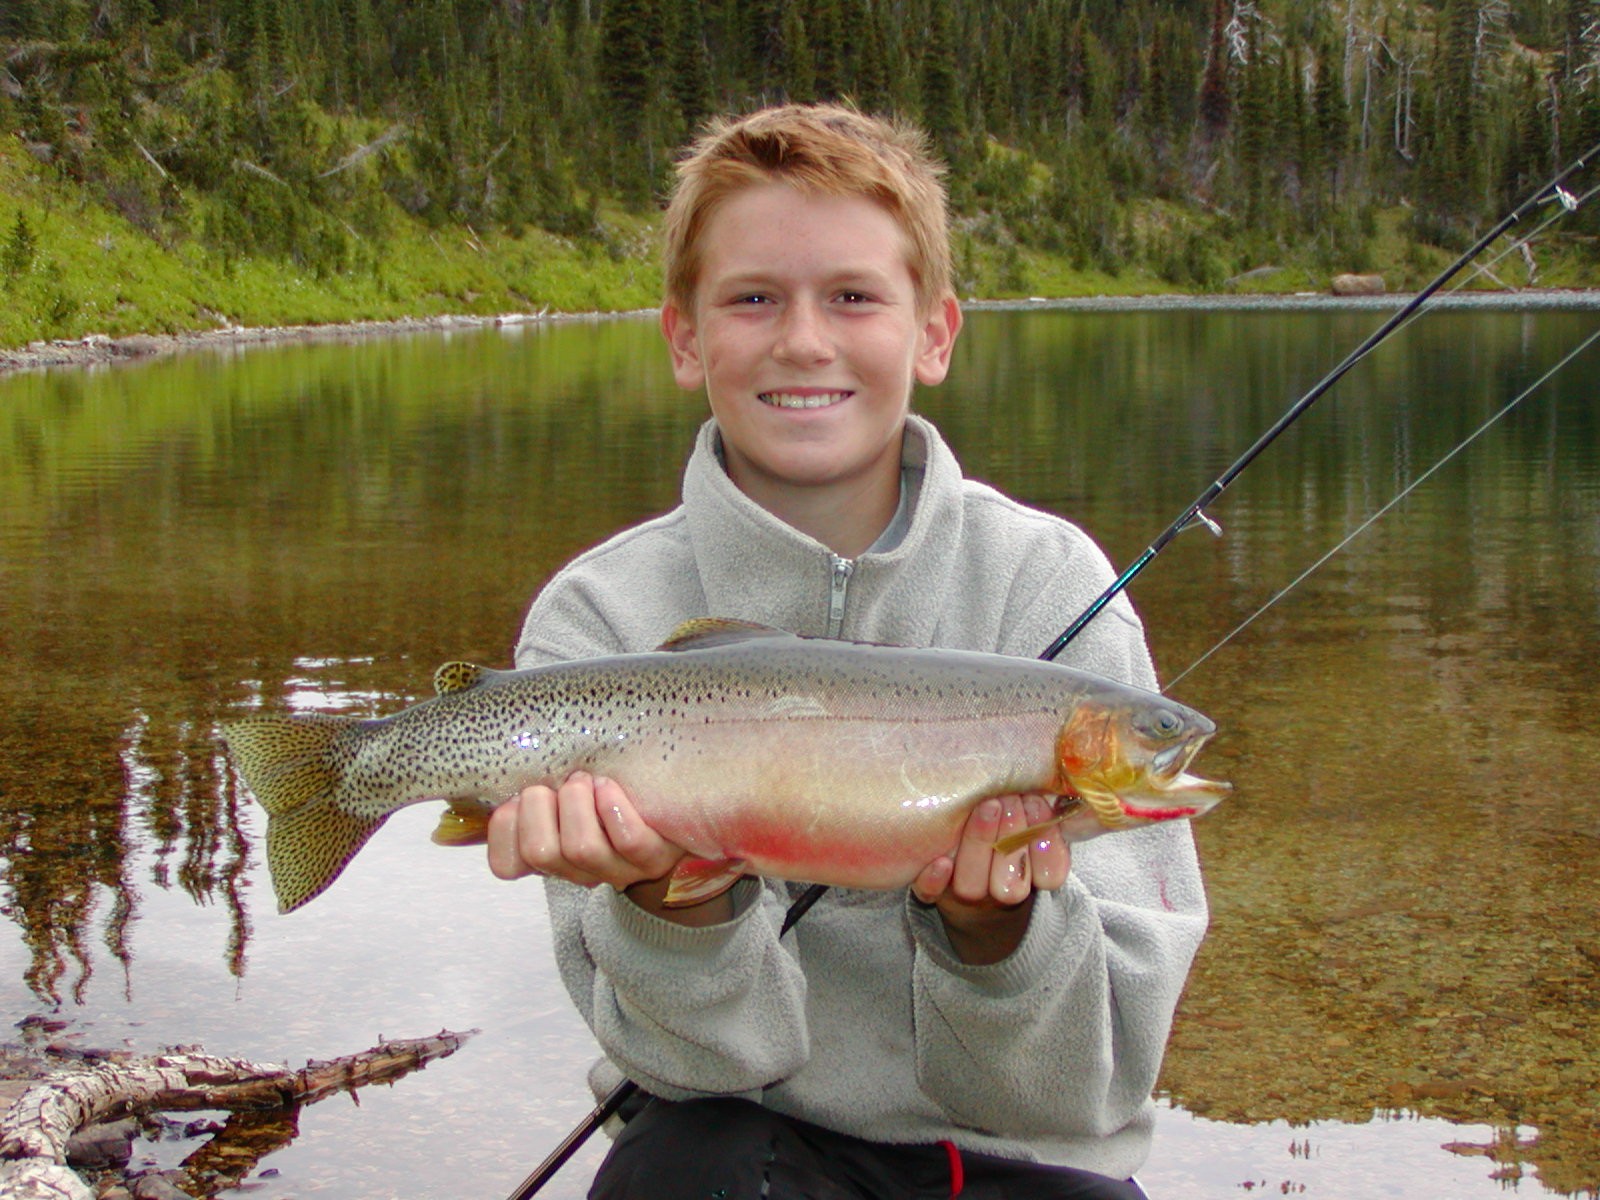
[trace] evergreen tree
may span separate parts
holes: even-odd
[[[1218,140],[1226,131],[1231,117],[1232,101],[1229,79],[1229,64],[1226,31],[1228,13],[1225,0],[1214,0],[1206,63],[1200,89],[1198,103],[1202,133],[1210,141]]]
[[[1277,72],[1256,35],[1250,52],[1239,71],[1239,101],[1236,116],[1236,138],[1239,169],[1244,189],[1247,221],[1259,230],[1267,224],[1269,192],[1275,190],[1272,186],[1274,159],[1274,114],[1278,111],[1279,99],[1275,94]],[[1251,34],[1258,35],[1260,29],[1254,29]]]
[[[884,7],[869,0],[846,0],[854,9],[850,25],[859,39],[856,53],[854,97],[866,111],[885,112],[891,105],[889,69],[887,59],[886,39],[883,31]]]
[[[781,66],[779,74],[786,97],[794,102],[809,102],[815,98],[816,80],[808,29],[799,2],[790,0],[783,9],[780,28],[779,49]]]
[[[1446,224],[1460,224],[1475,208],[1479,162],[1477,156],[1482,110],[1478,81],[1480,68],[1480,6],[1485,0],[1447,0],[1440,16],[1442,26],[1435,60],[1431,130],[1425,146],[1421,181],[1424,194]]]
[[[653,90],[649,67],[650,26],[654,15],[652,0],[609,0],[604,10],[600,29],[599,80],[606,109],[606,124],[612,135],[611,147],[613,158],[612,182],[630,203],[640,204],[648,197],[650,188],[649,149],[645,144],[646,112]]]
[[[959,144],[964,125],[960,95],[950,7],[936,0],[931,9],[921,73],[923,121],[928,132],[948,162],[954,162],[959,152]]]
[[[1169,75],[1171,67],[1165,39],[1165,31],[1161,23],[1156,23],[1144,61],[1145,76],[1143,92],[1145,98],[1144,113],[1146,133],[1160,152],[1170,144],[1173,131],[1174,117],[1171,101]]]
[[[15,279],[32,269],[37,249],[37,240],[24,213],[19,211],[3,247],[0,251],[0,271],[9,279]]]
[[[683,0],[679,15],[673,50],[672,94],[684,126],[691,130],[697,128],[711,115],[714,104],[711,67],[700,0]]]
[[[1337,195],[1340,170],[1346,159],[1349,143],[1349,113],[1344,94],[1341,74],[1338,68],[1338,49],[1332,41],[1324,42],[1316,61],[1316,79],[1312,95],[1312,155],[1307,164],[1308,175],[1326,196]]]
[[[820,100],[837,100],[848,94],[848,56],[841,0],[811,0],[807,25],[814,62],[814,96]]]

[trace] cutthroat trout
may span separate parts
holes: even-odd
[[[1060,796],[1052,821],[1002,840],[997,849],[1016,849],[1054,826],[1071,841],[1146,823],[1200,815],[1219,801],[1230,786],[1189,775],[1186,767],[1215,728],[1208,718],[1166,697],[1050,662],[963,651],[911,649],[804,638],[745,623],[711,620],[684,625],[659,651],[582,660],[524,671],[499,671],[452,662],[435,673],[436,696],[380,720],[310,714],[250,716],[223,730],[233,761],[268,815],[267,859],[281,912],[296,909],[324,891],[394,810],[431,798],[452,802],[436,840],[465,841],[463,825],[481,833],[491,809],[531,783],[554,785],[580,768],[618,781],[654,830],[689,852],[673,874],[668,903],[693,903],[716,895],[745,873],[866,889],[907,886],[930,861],[954,848],[969,811],[984,798],[1023,791]]]

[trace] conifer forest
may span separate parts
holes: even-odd
[[[1211,290],[1256,265],[1300,257],[1332,271],[1370,267],[1385,219],[1409,253],[1456,247],[1600,138],[1600,0],[219,0],[5,0],[0,12],[0,182],[0,284],[25,272],[43,255],[41,218],[18,198],[39,182],[117,217],[163,250],[218,264],[267,259],[320,279],[377,272],[405,231],[450,231],[472,241],[542,234],[648,260],[648,239],[618,239],[616,229],[648,230],[678,148],[708,114],[783,99],[847,98],[868,110],[904,112],[927,127],[950,164],[959,264],[968,284],[1003,292],[1027,255],[1045,254],[1075,270],[1117,274],[1136,267],[1182,290]],[[1599,225],[1593,204],[1562,225],[1560,252],[1593,262]]]

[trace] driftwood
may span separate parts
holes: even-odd
[[[210,1055],[197,1048],[182,1048],[145,1058],[87,1063],[57,1070],[21,1094],[0,1121],[0,1196],[22,1200],[82,1200],[94,1194],[68,1165],[68,1140],[85,1127],[135,1114],[222,1109],[235,1115],[184,1164],[200,1195],[244,1177],[261,1157],[293,1139],[299,1107],[334,1093],[392,1081],[458,1049],[474,1032],[442,1031],[432,1037],[381,1042],[377,1047],[329,1061],[312,1061],[301,1069]]]

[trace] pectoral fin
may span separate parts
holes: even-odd
[[[1052,838],[1071,843],[1086,841],[1126,824],[1125,819],[1114,825],[1105,820],[1101,812],[1101,806],[1076,796],[1057,797],[1056,813],[1047,821],[1004,836],[995,841],[993,848],[996,853],[1008,854],[1025,847],[1037,839]]]
[[[746,872],[746,865],[742,860],[683,858],[673,871],[663,903],[668,907],[681,907],[700,903],[714,898],[731,888]]]

